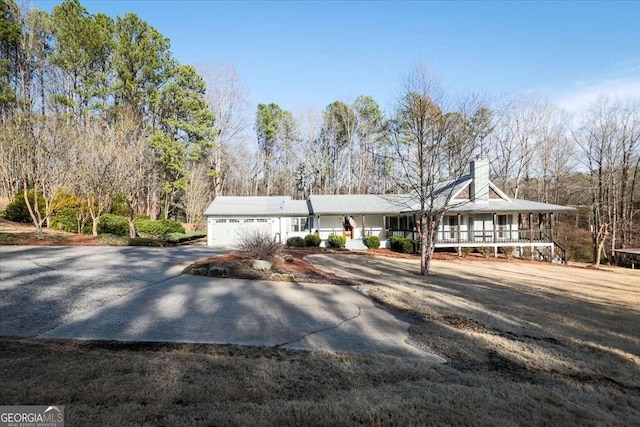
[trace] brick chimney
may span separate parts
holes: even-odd
[[[486,158],[480,157],[470,162],[470,176],[472,180],[469,193],[471,202],[472,201],[480,202],[489,200],[489,161]]]

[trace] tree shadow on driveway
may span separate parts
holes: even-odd
[[[25,249],[8,253],[11,262],[15,264],[7,285],[0,290],[8,297],[0,321],[4,335],[73,339],[162,342],[225,343],[298,349],[322,349],[337,352],[357,352],[425,358],[438,362],[444,360],[406,344],[408,324],[379,309],[367,298],[350,287],[280,282],[269,282],[210,278],[180,274],[185,262],[212,255],[211,251],[178,251],[154,248],[97,249],[55,252]]]

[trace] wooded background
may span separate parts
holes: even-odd
[[[384,112],[373,98],[363,95],[353,100],[336,100],[321,111],[311,107],[290,112],[273,103],[259,104],[254,112],[248,106],[246,87],[231,65],[181,65],[171,54],[169,40],[133,13],[113,19],[103,14],[89,14],[77,0],[63,1],[50,14],[37,9],[24,10],[13,0],[0,0],[0,197],[5,205],[18,195],[26,199],[31,219],[38,227],[48,226],[52,215],[71,206],[80,223],[89,222],[94,235],[101,215],[117,211],[129,217],[171,218],[198,224],[207,205],[218,195],[289,195],[300,199],[312,194],[387,193],[414,190],[416,174],[406,168],[414,150],[437,147],[428,161],[439,166],[429,181],[445,179],[458,173],[470,158],[482,154],[490,158],[492,179],[511,197],[578,207],[578,213],[560,216],[560,240],[571,247],[575,257],[589,258],[600,246],[608,256],[613,248],[640,246],[638,227],[640,148],[640,102],[636,99],[600,99],[579,113],[567,114],[541,95],[509,95],[498,98],[477,96],[453,97],[421,66],[407,74],[392,110]]]

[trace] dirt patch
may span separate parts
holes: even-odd
[[[0,232],[0,245],[18,245],[41,246],[99,246],[100,243],[95,236],[69,233],[53,232],[48,230],[41,233],[33,232]]]
[[[0,245],[19,245],[42,246],[98,246],[100,243],[95,236],[90,235],[69,233],[63,231],[48,229],[43,229],[41,233],[37,233],[35,226],[28,224],[12,222],[0,217]]]

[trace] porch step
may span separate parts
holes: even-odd
[[[360,239],[347,239],[346,241],[345,248],[354,251],[363,251],[368,249],[364,244],[362,240]]]

